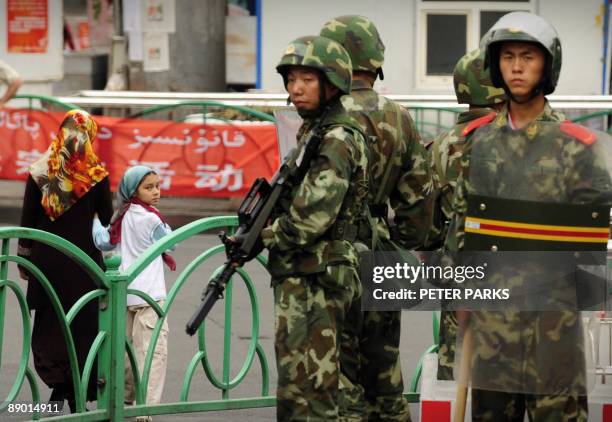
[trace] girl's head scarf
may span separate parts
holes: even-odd
[[[120,182],[117,192],[117,205],[118,211],[122,209],[124,205],[129,203],[136,192],[141,182],[147,174],[156,173],[152,168],[142,165],[137,165],[129,168],[124,174]]]
[[[94,186],[108,175],[108,171],[102,166],[92,147],[92,143],[95,139],[97,131],[97,126],[93,118],[86,111],[74,109],[68,112],[64,117],[58,133],[47,150],[42,157],[30,166],[30,174],[42,193],[41,205],[52,222],[57,219],[90,190]]]
[[[117,193],[117,209],[111,219],[111,224],[109,232],[111,244],[118,244],[121,240],[121,230],[123,218],[132,203],[139,205],[149,212],[156,214],[164,224],[167,222],[163,215],[154,207],[143,202],[136,197],[136,193],[139,185],[146,176],[156,172],[148,166],[139,165],[128,168],[121,180]],[[173,272],[176,268],[176,264],[173,258],[167,253],[163,253],[162,258],[164,262]]]
[[[136,194],[138,187],[143,179],[149,174],[154,173],[154,170],[147,166],[141,165],[129,167],[124,174],[117,190],[117,207],[111,219],[110,236],[111,243],[115,244],[119,242],[121,238],[121,225],[123,218]]]

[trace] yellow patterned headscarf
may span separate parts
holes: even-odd
[[[70,111],[65,115],[58,134],[42,157],[30,166],[30,174],[42,192],[42,199],[41,204],[52,221],[57,219],[93,187],[97,183],[108,175],[108,171],[102,166],[93,150],[92,145],[97,133],[97,126],[93,118],[86,111],[74,109]]]

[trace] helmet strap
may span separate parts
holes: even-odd
[[[316,109],[310,110],[298,110],[298,114],[305,119],[309,119],[316,118],[322,115],[324,111],[328,109],[335,99],[340,97],[342,94],[342,92],[338,90],[338,93],[328,99],[327,96],[327,91],[326,87],[331,85],[326,77],[323,73],[319,71],[319,105]]]
[[[515,97],[512,94],[504,81],[502,80],[503,89],[511,100],[518,104],[525,104],[531,101],[535,98],[542,92],[546,92],[547,86],[550,85],[550,80],[552,72],[552,57],[546,50],[543,46],[538,45],[544,54],[545,57],[544,72],[540,80],[536,86],[531,92],[527,99],[523,100],[519,100]],[[498,56],[497,56],[499,61],[499,54]]]
[[[310,110],[298,110],[298,114],[305,119],[310,119],[319,117],[324,109],[328,102],[326,98],[326,89],[327,79],[319,70],[318,74],[319,84],[319,105],[316,109]]]
[[[328,101],[326,97],[327,78],[321,74],[319,74],[319,109],[320,109],[324,108]]]
[[[524,104],[528,103],[538,96],[541,91],[542,93],[542,89],[541,84],[538,84],[538,86],[532,90],[530,94],[527,98],[528,99],[521,100],[517,99],[506,86],[505,82],[504,84],[504,89],[509,98],[514,102],[518,104]]]
[[[502,83],[502,87],[509,98],[514,102],[518,104],[524,104],[528,103],[538,96],[542,92],[543,92],[548,79],[546,76],[543,76],[539,82],[526,99],[522,100],[517,99],[512,93],[506,84],[505,81]]]

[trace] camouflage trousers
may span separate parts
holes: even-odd
[[[323,421],[338,420],[338,400],[340,387],[339,336],[343,329],[350,306],[360,306],[361,285],[356,270],[349,266],[338,265],[329,267],[326,273],[303,277],[289,277],[274,285],[275,304],[275,348],[278,377],[277,390],[277,421]]]
[[[588,416],[587,396],[573,395],[532,395],[472,389],[472,422],[523,422],[525,411],[527,411],[530,422],[587,422]]]
[[[439,339],[438,362],[437,379],[446,381],[455,379],[453,373],[454,367],[455,351],[457,338],[458,324],[455,312],[442,310],[440,316]]]
[[[351,330],[357,331],[355,336],[349,331],[345,331],[347,338],[342,338],[341,359],[342,374],[348,378],[347,385],[353,386],[352,394],[345,394],[341,396],[340,410],[343,420],[352,421],[362,420],[375,421],[411,421],[409,403],[403,396],[403,383],[399,350],[401,323],[401,312],[393,311],[371,311],[363,312],[359,309],[356,314],[350,316]],[[351,338],[357,338],[357,344],[351,343]]]

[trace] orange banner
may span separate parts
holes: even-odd
[[[48,5],[47,0],[7,0],[7,39],[8,43],[7,48],[8,52],[13,53],[46,53],[48,44]]]
[[[245,195],[253,181],[258,177],[271,178],[279,165],[279,154],[275,127],[272,123],[200,124],[166,121],[131,119],[97,116],[98,134],[94,147],[101,160],[110,172],[111,185],[114,190],[128,166],[143,164],[154,168],[161,177],[163,194],[173,196],[233,197]],[[28,177],[28,167],[44,153],[59,127],[63,114],[32,110],[2,109],[0,113],[0,179],[24,180]]]

